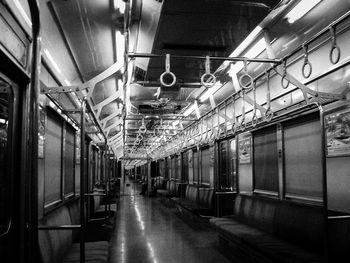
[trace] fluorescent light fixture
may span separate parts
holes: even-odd
[[[231,57],[236,57],[240,55],[251,43],[255,38],[255,37],[259,35],[262,30],[263,29],[259,26],[257,26],[246,38],[246,39],[242,41],[240,45],[234,50],[230,56]]]
[[[5,124],[6,123],[6,119],[4,119],[0,118],[0,123]]]
[[[173,123],[173,125],[174,127],[180,124],[180,121],[179,120],[175,120]]]
[[[255,58],[260,54],[266,49],[266,44],[264,38],[261,38],[257,43],[244,54],[244,57],[251,58]],[[231,77],[233,74],[237,74],[240,70],[242,70],[244,66],[244,63],[241,61],[240,61],[234,64],[231,64],[231,67],[228,73]]]
[[[192,113],[195,109],[196,105],[194,104],[192,104],[192,105],[188,107],[186,111],[183,113],[185,117],[186,117]]]
[[[203,102],[216,92],[216,91],[222,87],[221,81],[220,83],[219,81],[215,83],[213,87],[209,88],[202,94],[200,98],[199,97],[200,102]]]
[[[125,40],[124,36],[120,31],[116,31],[115,35],[116,45],[117,61],[120,62],[121,65],[124,65],[124,60],[125,44]]]
[[[288,22],[291,24],[295,22],[301,18],[317,5],[318,3],[322,1],[323,0],[301,0],[286,16]]]
[[[14,3],[21,15],[25,21],[28,25],[30,27],[32,27],[32,23],[30,18],[28,16],[24,10],[23,6],[22,6],[18,0],[14,0]]]
[[[71,86],[71,82],[66,79],[64,81],[67,86]]]
[[[117,9],[119,9],[120,13],[123,14],[124,14],[125,10],[125,2],[122,0],[114,0],[113,3],[115,11]]]
[[[48,58],[52,65],[58,73],[62,74],[62,73],[56,62],[54,60],[50,53],[47,49],[44,49],[44,53],[45,53],[47,58]]]

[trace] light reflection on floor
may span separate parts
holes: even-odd
[[[112,237],[111,242],[110,262],[116,262],[129,263],[138,262],[152,263],[189,262],[230,262],[227,258],[223,256],[217,248],[217,235],[211,230],[201,228],[186,223],[176,215],[175,210],[164,207],[157,198],[150,198],[140,195],[138,189],[135,190],[131,183],[130,187],[126,187],[124,196],[121,197],[120,204],[120,210],[117,212],[115,233]]]

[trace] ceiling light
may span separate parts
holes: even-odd
[[[240,55],[251,43],[255,38],[255,37],[259,35],[259,34],[262,30],[263,29],[259,26],[258,26],[244,39],[246,40],[242,41],[240,45],[231,53],[230,57],[236,57]]]
[[[202,94],[200,98],[199,97],[200,102],[203,102],[216,92],[216,91],[222,87],[222,85],[220,81],[219,81],[215,83],[213,87],[209,88]]]
[[[320,2],[323,0],[301,0],[286,16],[288,22],[291,24],[293,23],[302,17],[312,9]]]
[[[66,78],[64,81],[67,86],[71,86],[70,80],[69,82]]]
[[[114,8],[115,10],[119,9],[119,12],[122,14],[124,14],[125,10],[125,2],[122,0],[114,0],[113,2]]]
[[[54,60],[50,53],[47,49],[44,49],[44,53],[45,53],[47,58],[48,58],[52,65],[58,73],[62,74],[62,73],[56,62]]]
[[[30,27],[32,27],[32,23],[30,18],[28,16],[26,12],[25,12],[23,7],[18,0],[14,0],[14,3],[21,15],[25,21],[28,25]]]
[[[124,60],[125,44],[125,40],[124,36],[120,31],[116,31],[115,35],[116,45],[117,61],[124,65]]]
[[[195,109],[196,105],[194,104],[192,104],[192,105],[188,107],[186,111],[183,113],[185,117],[186,117],[192,113]]]

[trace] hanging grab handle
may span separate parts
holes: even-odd
[[[214,74],[210,73],[210,57],[208,56],[206,56],[205,67],[205,72],[201,77],[201,84],[207,88],[209,88],[213,87],[216,81],[216,76],[215,78]]]
[[[253,116],[251,121],[252,127],[256,127],[258,123],[258,120],[256,112],[256,87],[254,81],[253,84],[253,99],[254,103],[253,110]]]
[[[241,131],[245,131],[246,129],[245,113],[245,91],[243,90],[241,90],[242,96],[242,117],[240,125],[240,129]]]
[[[281,85],[283,89],[289,88],[288,87],[290,83],[290,81],[288,77],[287,76],[287,70],[286,72],[287,64],[286,66],[287,60],[285,59],[283,63],[283,74],[281,80]]]
[[[334,25],[331,25],[329,29],[330,31],[332,43],[331,45],[331,49],[329,55],[330,61],[333,65],[334,64],[338,63],[340,59],[341,51],[338,45],[337,46],[336,35],[336,29]]]
[[[305,78],[309,78],[311,76],[312,70],[312,66],[310,62],[309,63],[308,54],[308,46],[304,43],[302,46],[304,53],[304,60],[302,68],[302,74],[304,77]]]
[[[145,125],[145,122],[143,117],[142,122],[141,126],[140,126],[138,131],[139,131],[140,134],[142,134],[146,133],[147,129]]]
[[[239,81],[239,83],[242,89],[247,90],[251,89],[253,82],[253,78],[252,76],[248,74],[247,65],[247,59],[245,58],[243,62],[244,62],[244,73],[240,76]],[[244,85],[243,81],[246,77],[248,80],[249,81],[245,84]]]
[[[160,82],[163,86],[167,87],[171,87],[175,85],[176,81],[176,77],[175,74],[170,71],[170,54],[166,54],[165,67],[165,72],[163,72],[160,76]],[[165,78],[170,78],[170,80],[166,81],[165,82]]]
[[[267,85],[267,91],[266,95],[267,103],[267,108],[265,112],[265,120],[268,122],[270,122],[272,119],[274,115],[274,113],[271,109],[271,103],[270,86],[270,76],[269,71],[266,71]]]

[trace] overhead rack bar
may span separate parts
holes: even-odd
[[[253,62],[268,63],[281,64],[283,60],[277,59],[271,59],[257,58],[237,57],[220,57],[214,56],[209,58],[211,59],[209,60],[229,61],[242,61]],[[143,53],[128,53],[128,57],[131,58],[161,58],[165,57],[165,54],[161,54]],[[172,58],[186,59],[205,60],[207,56],[195,56],[175,55],[171,55]]]

